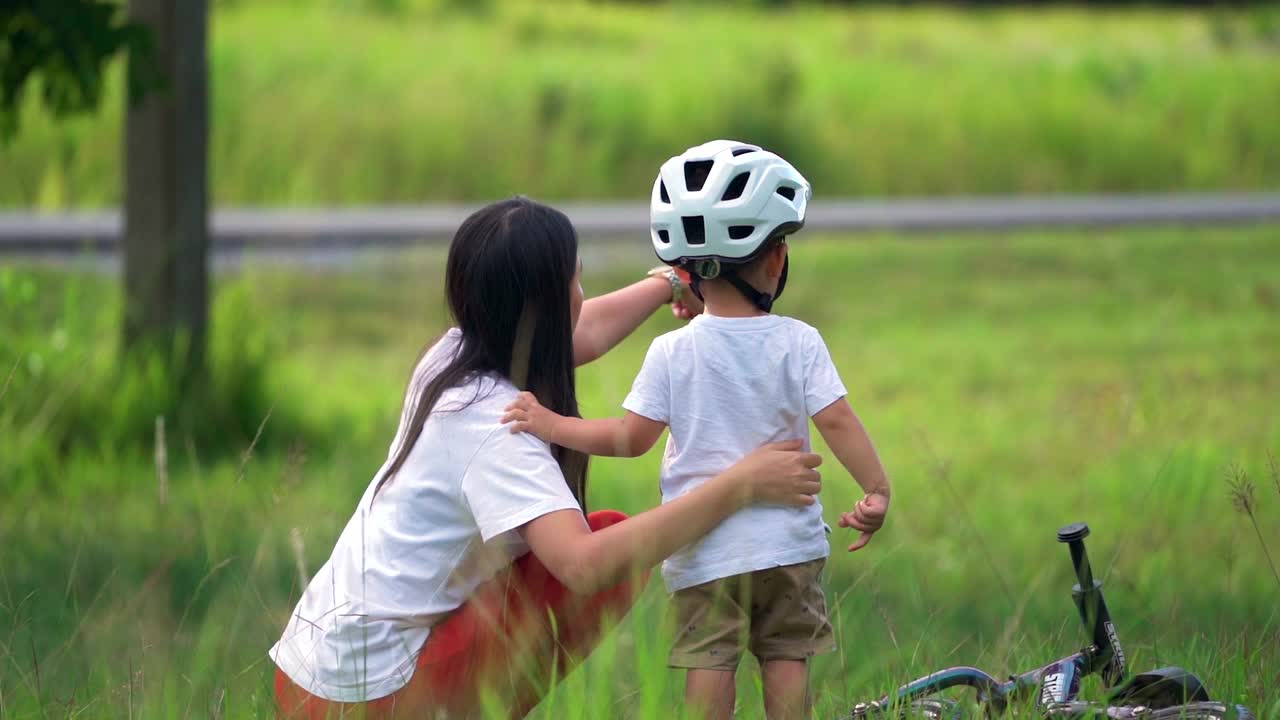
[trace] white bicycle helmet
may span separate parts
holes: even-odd
[[[698,293],[697,280],[724,276],[766,312],[774,299],[755,290],[727,266],[753,261],[771,240],[792,233],[802,228],[811,191],[808,181],[786,160],[755,145],[729,140],[716,140],[692,148],[664,163],[654,184],[651,200],[651,238],[656,254],[665,264],[688,267],[694,275],[694,290]],[[785,274],[776,294],[779,295],[785,282]]]

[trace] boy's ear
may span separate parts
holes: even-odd
[[[767,273],[770,279],[775,279],[780,278],[786,261],[788,250],[788,245],[784,242],[779,242],[769,253],[766,267]]]

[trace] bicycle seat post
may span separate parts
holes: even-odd
[[[1057,536],[1058,541],[1068,544],[1074,568],[1081,588],[1091,588],[1094,583],[1091,566],[1083,540],[1091,533],[1086,523],[1076,523],[1059,529]]]
[[[1090,531],[1086,523],[1077,523],[1058,529],[1057,541],[1068,544],[1078,582],[1073,588],[1073,597],[1079,613],[1097,651],[1104,681],[1110,687],[1122,681],[1126,673],[1125,658],[1101,590],[1102,583],[1094,578],[1084,542]]]

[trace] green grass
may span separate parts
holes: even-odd
[[[896,494],[891,522],[864,553],[831,557],[828,585],[842,651],[813,663],[820,718],[942,665],[972,663],[1002,675],[1075,651],[1084,642],[1070,598],[1070,565],[1052,532],[1064,523],[1085,519],[1095,530],[1089,545],[1134,669],[1180,664],[1200,673],[1216,697],[1249,703],[1265,717],[1280,714],[1280,581],[1272,576],[1261,544],[1280,554],[1280,479],[1270,474],[1267,457],[1280,443],[1280,228],[1038,233],[986,238],[804,237],[793,247],[793,276],[781,309],[820,327],[893,476]],[[441,329],[439,252],[427,252],[338,274],[264,267],[219,280],[218,333],[246,324],[270,338],[267,399],[318,432],[301,446],[277,436],[248,454],[216,454],[176,436],[169,438],[170,497],[161,507],[150,453],[82,449],[63,456],[43,483],[0,483],[0,699],[5,717],[255,717],[270,710],[268,646],[276,640],[301,583],[290,532],[301,538],[302,572],[318,569],[391,439],[405,378],[420,346]],[[655,581],[633,614],[536,712],[537,718],[667,718],[679,715],[682,677],[664,668],[671,627],[665,597]],[[8,269],[8,289],[31,281],[35,299],[25,312],[49,333],[66,333],[65,348],[109,354],[116,291],[112,279]],[[579,374],[584,412],[592,417],[616,411],[653,335],[675,324],[656,316],[630,341]],[[637,512],[657,503],[658,450],[638,460],[599,459],[593,463],[591,504]],[[5,341],[0,428],[21,427],[12,398],[51,391],[56,378],[32,376],[30,352]],[[584,252],[589,291],[611,288],[645,268],[592,248]],[[1233,509],[1226,477],[1234,464],[1253,478],[1262,543],[1248,519]],[[856,499],[854,483],[833,462],[825,467],[824,504],[832,514]],[[747,662],[739,676],[742,717],[760,717],[757,679]],[[12,311],[0,316],[0,331],[19,324]],[[62,303],[69,286],[78,288],[78,305]]]
[[[1280,14],[1273,8],[1237,11],[1035,9],[849,8],[801,7],[784,13],[739,7],[502,3],[476,13],[449,12],[430,2],[333,2],[220,3],[212,22],[212,193],[218,205],[316,205],[481,200],[518,192],[549,198],[644,198],[663,159],[712,137],[735,136],[780,150],[808,175],[819,197],[1018,192],[1076,192],[1277,188],[1280,177]],[[30,103],[17,141],[0,150],[0,206],[54,209],[116,205],[120,198],[121,100],[118,77],[98,117],[56,125]]]

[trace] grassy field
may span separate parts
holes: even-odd
[[[255,2],[218,3],[212,26],[212,192],[217,205],[305,205],[389,203],[486,199],[520,191],[547,198],[646,197],[658,165],[669,156],[710,137],[735,136],[780,150],[806,173],[820,196],[1276,188],[1280,178],[1280,13],[1274,6],[1244,11],[1027,9],[999,10],[797,8],[787,12],[706,6],[489,3],[489,10],[450,12],[431,2]],[[45,209],[111,206],[120,200],[121,99],[116,81],[99,117],[55,125],[31,103],[16,142],[0,149],[0,206]]]
[[[781,309],[820,327],[892,474],[897,492],[890,524],[863,554],[833,556],[827,581],[842,651],[813,663],[820,718],[944,664],[975,664],[1001,675],[1072,652],[1085,642],[1070,601],[1070,564],[1052,533],[1065,522],[1087,520],[1095,531],[1090,546],[1134,669],[1181,664],[1201,674],[1214,694],[1280,717],[1280,586],[1263,548],[1280,555],[1280,479],[1267,457],[1280,447],[1280,227],[1246,229],[1091,232],[934,239],[808,237],[795,242],[792,281]],[[255,717],[269,712],[271,669],[264,652],[277,637],[305,574],[318,568],[391,439],[403,383],[420,346],[443,327],[438,252],[387,263],[367,262],[341,273],[263,267],[218,279],[217,344],[270,360],[259,387],[268,429],[252,452],[244,453],[254,430],[235,430],[230,452],[173,434],[167,441],[168,501],[162,504],[151,451],[90,442],[101,429],[84,423],[67,453],[33,454],[16,445],[33,412],[139,402],[92,369],[115,343],[116,288],[110,278],[4,267],[0,277],[0,434],[8,438],[0,502],[0,717]],[[682,678],[663,667],[671,627],[665,597],[655,581],[631,616],[534,715],[546,719],[678,718]],[[658,316],[613,354],[579,372],[585,414],[614,412],[651,338],[675,322]],[[639,512],[657,501],[658,450],[641,459],[593,462],[591,505]],[[592,248],[584,252],[589,291],[611,288],[642,270]],[[855,486],[835,464],[828,464],[823,500],[831,515],[855,501]],[[1227,479],[1235,467],[1253,480],[1256,523],[1234,509]],[[55,397],[80,372],[88,379],[78,392],[108,399],[53,407],[28,399]],[[741,717],[761,716],[756,675],[740,673]],[[57,352],[89,358],[59,363]]]

